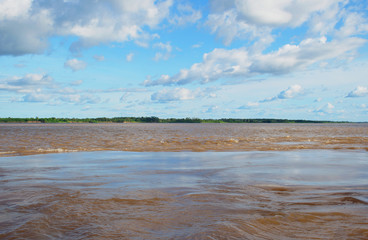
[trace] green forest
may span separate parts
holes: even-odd
[[[53,117],[47,118],[37,118],[39,117],[31,118],[0,118],[0,123],[333,123],[336,121],[327,121],[305,120],[299,120],[277,119],[267,119],[269,118],[261,119],[247,119],[231,118],[211,119],[189,118],[171,118],[161,119],[152,115],[151,117],[120,117],[108,118],[104,117],[92,118],[57,118]],[[337,123],[343,123],[342,121]]]

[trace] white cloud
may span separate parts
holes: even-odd
[[[259,102],[249,102],[245,105],[243,105],[237,108],[238,109],[250,109],[256,107],[260,106],[259,105]]]
[[[72,69],[74,71],[82,70],[82,69],[86,68],[87,65],[88,64],[83,61],[76,59],[71,59],[69,60],[64,63],[64,67]]]
[[[360,13],[353,12],[351,13],[346,13],[343,19],[344,23],[341,28],[337,29],[335,33],[336,36],[341,38],[343,37],[347,37],[359,34],[364,34],[368,33],[368,20]]]
[[[178,101],[187,100],[191,100],[203,95],[203,92],[199,90],[195,90],[195,91],[185,88],[176,88],[172,89],[163,89],[151,95],[151,100],[161,102]]]
[[[355,38],[350,38],[339,41],[335,40],[328,42],[326,37],[313,39],[313,38],[302,40],[299,45],[286,44],[275,51],[265,54],[258,52],[249,52],[246,48],[232,49],[214,49],[212,52],[204,54],[202,62],[193,64],[190,69],[183,69],[178,73],[172,76],[164,75],[154,80],[148,78],[144,83],[147,86],[159,85],[186,84],[196,81],[203,83],[211,82],[220,79],[242,78],[244,80],[254,76],[266,74],[275,75],[284,74],[308,68],[314,64],[319,62],[337,58],[351,57],[351,53],[367,42],[365,39]]]
[[[339,39],[339,41],[361,34],[367,34],[368,30],[368,22],[364,12],[365,5],[355,8],[349,7],[348,1],[344,0],[281,0],[277,1],[269,0],[262,0],[258,1],[248,0],[211,0],[212,10],[208,16],[206,23],[213,33],[223,39],[225,45],[230,45],[234,39],[239,39],[247,41],[250,45],[250,50],[255,50],[260,52],[270,46],[276,36],[272,34],[275,29],[292,28],[300,27],[304,24],[309,28],[307,31],[310,38],[316,38],[322,36],[326,36]]]
[[[326,108],[329,110],[331,110],[335,108],[335,106],[333,104],[329,103],[327,103]]]
[[[88,1],[81,1],[76,4],[72,4],[74,8],[64,23],[61,31],[65,34],[69,34],[81,37],[81,40],[75,47],[95,45],[107,42],[122,42],[132,40],[139,40],[143,38],[149,38],[150,34],[142,29],[145,26],[152,28],[158,25],[169,13],[169,8],[172,4],[172,1],[164,1],[156,2],[153,0],[127,0],[123,1],[117,0],[110,0],[106,1],[99,1],[92,4]],[[82,13],[75,14],[77,9]]]
[[[172,51],[172,47],[170,42],[164,43],[161,42],[159,43],[154,44],[154,47],[159,48],[166,51],[166,52],[170,52]]]
[[[70,85],[74,86],[78,86],[82,84],[83,82],[83,80],[76,80],[72,82],[71,83]]]
[[[135,53],[130,53],[126,55],[126,60],[127,62],[131,62],[133,60],[134,54]]]
[[[126,102],[128,98],[131,94],[132,93],[127,92],[125,93],[121,96],[119,101],[121,102],[119,103],[123,103]]]
[[[62,36],[76,36],[79,40],[72,45],[71,49],[76,51],[83,47],[87,47],[109,42],[117,42],[132,41],[143,42],[154,37],[154,33],[152,34],[145,30],[145,26],[153,30],[162,20],[168,17],[170,8],[173,3],[172,0],[161,1],[149,0],[126,0],[122,1],[118,0],[94,1],[85,0],[73,1],[56,0],[52,1],[33,0],[19,0],[15,1],[7,0],[0,0],[0,44],[0,55],[19,55],[31,53],[39,53],[46,49],[48,45],[48,37],[53,35]]]
[[[27,15],[31,7],[32,1],[33,0],[16,0],[18,1],[10,0],[0,0],[0,20],[11,19]]]
[[[172,50],[172,47],[170,42],[164,43],[160,42],[160,43],[153,44],[155,48],[158,48],[162,50],[162,52],[157,52],[155,55],[154,59],[155,61],[164,60],[168,60],[170,58]]]
[[[26,102],[46,102],[51,99],[51,96],[47,94],[37,93],[30,93],[28,94],[23,97],[23,101]]]
[[[280,0],[276,1],[270,0],[260,0],[256,1],[250,0],[236,0],[235,3],[236,8],[243,19],[257,25],[282,26],[289,26],[294,27],[299,26],[304,23],[315,13],[326,11],[334,5],[344,0],[336,1],[338,0],[310,0],[306,1],[302,0]]]
[[[324,36],[320,38],[312,38],[303,40],[299,45],[295,45],[287,44],[275,51],[267,54],[260,54],[254,55],[254,61],[251,68],[251,71],[256,73],[279,74],[288,73],[296,70],[303,69],[315,63],[326,60],[337,58],[337,57],[342,58],[349,55],[351,51],[357,50],[361,46],[366,43],[366,40],[358,38],[349,38],[342,40],[335,40],[328,42]]]
[[[259,103],[257,102],[248,102],[247,105],[249,107],[254,107],[259,106]]]
[[[31,53],[42,53],[48,46],[48,42],[47,38],[51,35],[53,28],[53,21],[50,16],[50,12],[45,9],[35,12],[30,9],[30,1],[8,1],[4,1],[0,5],[0,55],[21,55]],[[5,2],[5,6],[1,5]]]
[[[49,76],[46,74],[26,74],[25,76],[21,77],[16,76],[9,78],[0,80],[0,90],[17,92],[20,93],[28,93],[37,91],[42,88],[53,88],[55,85],[53,78]]]
[[[273,41],[273,37],[271,35],[271,28],[268,27],[252,25],[243,21],[238,21],[238,16],[235,10],[231,9],[220,14],[210,14],[206,22],[206,26],[210,28],[212,33],[217,33],[218,36],[222,38],[225,45],[230,45],[232,41],[236,38],[251,40],[258,38],[259,42],[257,45],[263,46],[268,44]]]
[[[356,88],[347,95],[346,97],[364,97],[368,96],[368,91],[367,87],[359,86]]]
[[[280,99],[288,99],[293,98],[299,95],[302,91],[302,87],[299,85],[294,85],[281,92],[280,93],[277,97]]]
[[[284,25],[291,21],[293,15],[285,8],[289,6],[291,1],[287,0],[277,0],[279,1],[266,0],[254,1],[245,0],[241,1],[235,1],[236,8],[243,18],[250,22],[257,24],[264,25]]]
[[[98,96],[91,94],[67,94],[59,97],[59,101],[60,100],[64,102],[79,104],[96,104],[101,102],[101,100]]]
[[[71,34],[81,38],[80,42],[73,46],[76,48],[85,46],[96,45],[100,43],[111,42],[122,42],[132,40],[138,40],[142,38],[150,38],[149,33],[143,30],[144,25],[152,28],[156,26],[168,15],[170,6],[172,5],[172,1],[162,1],[155,3],[155,0],[128,0],[124,1],[116,0],[110,0],[106,1],[99,1],[92,4],[88,1],[80,1],[69,8],[74,8],[63,23],[61,30],[63,35]],[[76,10],[82,11],[77,15]]]
[[[307,22],[314,22],[311,27],[315,26],[319,22],[315,20],[322,15],[324,22],[332,23],[336,24],[342,16],[336,13],[343,7],[346,2],[345,0],[311,0],[307,1],[301,0],[280,0],[276,1],[270,0],[262,0],[258,1],[248,0],[211,0],[212,11],[208,17],[206,24],[215,33],[220,37],[224,39],[224,43],[228,45],[236,38],[245,39],[249,41],[257,40],[256,44],[261,48],[266,46],[273,41],[273,37],[270,32],[275,28],[283,28],[288,27],[295,28]],[[326,26],[321,26],[317,29],[326,29]]]
[[[200,43],[192,45],[192,48],[201,48],[203,44],[204,43]]]
[[[190,83],[194,81],[199,81],[203,83],[214,81],[220,78],[225,77],[231,77],[247,75],[249,66],[252,65],[248,58],[248,54],[244,47],[240,49],[227,50],[225,49],[215,49],[211,52],[207,54],[204,54],[202,63],[197,63],[192,65],[190,69],[183,69],[177,74],[171,77],[167,75],[162,75],[158,80],[152,80],[148,79],[143,83],[148,86],[157,85],[168,85],[177,84],[181,85]]]
[[[0,79],[0,92],[3,91],[20,95],[9,100],[15,102],[46,102],[50,104],[58,105],[62,102],[78,104],[94,104],[105,103],[100,99],[104,94],[109,96],[113,93],[120,92],[118,93],[125,92],[125,98],[134,92],[146,92],[146,89],[134,88],[126,88],[94,89],[76,89],[75,86],[78,86],[84,82],[82,80],[78,80],[68,83],[60,84],[62,83],[56,83],[52,77],[46,74],[36,74],[32,73],[21,76],[15,76],[8,78]]]
[[[177,8],[178,14],[174,15],[169,18],[169,22],[174,25],[184,25],[188,23],[196,23],[202,16],[201,12],[198,10],[193,9],[191,5],[187,4],[178,4]]]
[[[303,92],[303,88],[299,85],[296,84],[289,87],[285,90],[281,91],[277,96],[271,98],[267,98],[263,100],[259,101],[262,102],[267,102],[274,101],[280,99],[291,99],[301,95]]]
[[[330,114],[333,113],[333,110],[335,107],[333,104],[329,103],[326,104],[314,110],[313,112],[318,113],[320,115]]]
[[[0,80],[0,91],[14,92],[20,94],[26,94],[21,98],[17,98],[16,102],[17,101],[28,102],[46,102],[52,98],[52,94],[48,93],[54,89],[55,89],[56,85],[53,78],[46,74],[37,74],[31,73],[23,76],[24,77],[15,76],[8,78]]]
[[[217,111],[218,109],[219,111],[219,106],[215,105],[211,105],[213,106],[209,106],[205,112],[206,113],[212,113]]]
[[[93,58],[98,61],[104,61],[105,59],[105,57],[101,55],[94,55]]]

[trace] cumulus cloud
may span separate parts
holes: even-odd
[[[344,1],[342,0],[310,0],[306,1],[300,0],[278,0],[280,1],[264,0],[257,1],[249,0],[235,0],[235,6],[240,15],[239,18],[257,25],[282,26],[288,26],[295,27],[299,26],[308,20],[314,12],[315,13],[325,11],[334,5]]]
[[[126,60],[127,62],[131,62],[133,60],[134,54],[135,53],[130,53],[126,55]]]
[[[21,0],[17,1],[5,0],[0,1],[0,55],[21,55],[29,53],[40,53],[47,48],[48,44],[47,38],[49,37],[53,30],[53,21],[50,16],[50,11],[46,9],[41,9],[38,11],[33,10],[32,5],[33,1],[29,0]]]
[[[335,107],[333,104],[329,103],[326,104],[314,110],[313,112],[318,113],[320,115],[330,114],[333,113],[333,110]]]
[[[177,74],[173,76],[166,75],[162,75],[160,78],[155,80],[148,79],[143,83],[147,86],[162,85],[169,85],[176,84],[181,85],[190,83],[194,81],[199,81],[203,83],[214,81],[220,78],[225,77],[232,77],[246,75],[251,64],[250,59],[249,61],[248,53],[244,47],[240,49],[227,50],[225,49],[215,49],[211,52],[207,54],[204,54],[202,63],[197,63],[192,65],[190,69],[183,69]]]
[[[194,82],[206,83],[221,79],[228,80],[235,78],[245,80],[255,76],[264,75],[279,75],[307,69],[318,64],[325,65],[332,60],[350,60],[354,58],[357,50],[367,42],[366,38],[361,38],[357,34],[366,33],[366,20],[362,15],[348,8],[343,9],[347,2],[343,0],[313,0],[309,1],[297,0],[282,0],[277,2],[269,0],[254,1],[248,0],[232,0],[228,1],[218,0],[212,0],[210,3],[212,8],[205,24],[215,33],[224,39],[224,43],[228,45],[236,38],[242,38],[251,43],[248,47],[243,47],[236,49],[222,49],[218,48],[208,53],[204,54],[202,62],[196,63],[187,69],[182,69],[176,74],[170,76],[165,74],[153,79],[149,76],[144,82],[145,86],[166,85],[182,85]],[[303,25],[310,26],[309,38],[302,40],[298,43],[286,44],[275,50],[264,51],[274,39],[273,30],[277,28],[294,28]],[[312,27],[316,24],[315,19],[322,19],[326,25],[317,27],[321,32]],[[157,54],[156,59],[164,58],[162,54]],[[323,31],[327,36],[320,35]],[[337,27],[338,22],[342,24]]]
[[[72,69],[74,71],[82,70],[82,69],[86,68],[87,64],[86,62],[76,59],[71,59],[69,60],[64,63],[64,67]]]
[[[230,9],[220,14],[211,14],[209,15],[205,25],[209,27],[212,33],[216,33],[220,38],[222,38],[225,45],[230,45],[233,40],[237,38],[244,39],[253,40],[258,39],[262,46],[266,45],[273,41],[273,37],[271,35],[271,28],[266,26],[260,26],[252,25],[248,23],[242,21],[238,21],[238,17],[237,13],[234,9]]]
[[[368,91],[367,87],[359,86],[350,92],[348,94],[346,97],[364,97],[368,96]]]
[[[46,74],[26,74],[26,75],[22,77],[14,76],[13,77],[0,80],[0,90],[17,92],[20,93],[28,93],[37,91],[42,88],[51,88],[55,87],[55,83],[53,79],[53,78]]]
[[[22,77],[16,76],[0,80],[0,91],[12,92],[23,95],[20,99],[18,97],[16,101],[27,102],[46,102],[53,98],[51,92],[55,89],[57,85],[52,77],[46,74],[37,74],[31,73],[23,76]]]
[[[56,83],[52,77],[46,74],[37,74],[31,73],[23,76],[16,76],[0,79],[0,92],[3,91],[20,95],[9,100],[15,102],[42,102],[57,105],[63,102],[68,103],[81,105],[86,104],[95,104],[104,103],[101,99],[101,95],[114,93],[117,92],[125,92],[125,96],[133,92],[143,92],[147,91],[146,89],[134,88],[127,88],[93,89],[76,89],[75,86],[78,86],[84,82],[80,79],[66,84]]]
[[[169,16],[169,11],[172,4],[172,0],[161,1],[149,0],[128,0],[122,1],[118,0],[94,1],[85,0],[73,1],[56,0],[52,1],[34,0],[21,0],[17,1],[5,0],[1,0],[0,9],[0,55],[19,55],[31,53],[40,53],[48,46],[48,37],[55,35],[62,36],[76,36],[79,40],[71,46],[71,50],[78,50],[83,47],[87,47],[108,42],[141,41],[151,38],[153,34],[149,33],[145,28],[154,28],[164,19]]]
[[[267,45],[274,40],[271,34],[273,28],[288,27],[295,28],[307,22],[311,22],[316,18],[323,16],[324,23],[328,22],[334,25],[338,22],[341,15],[336,14],[336,9],[338,10],[347,2],[343,0],[312,0],[308,1],[300,0],[278,0],[280,1],[264,0],[257,1],[249,0],[212,0],[210,3],[212,10],[208,17],[206,24],[215,33],[220,37],[224,39],[224,43],[228,45],[236,38],[261,41],[263,45]]]
[[[359,34],[364,34],[368,33],[368,21],[364,16],[362,13],[353,12],[349,12],[345,14],[343,21],[344,23],[341,28],[337,29],[335,33],[336,36],[341,38],[342,37],[346,37]]]
[[[192,100],[197,98],[206,96],[208,97],[212,97],[214,89],[209,88],[192,90],[185,88],[175,88],[171,89],[163,89],[151,95],[151,100],[159,102],[181,101],[186,100]]]
[[[166,75],[162,75],[158,78],[153,80],[149,78],[144,81],[145,86],[163,85],[171,85],[176,84],[181,85],[190,83],[196,81],[203,83],[215,81],[221,79],[241,78],[245,80],[253,76],[265,74],[274,75],[285,74],[309,67],[316,63],[336,58],[342,58],[349,55],[367,42],[365,39],[357,38],[349,38],[341,40],[335,40],[329,41],[324,37],[319,38],[312,38],[303,40],[297,45],[287,44],[274,51],[264,54],[260,52],[249,52],[247,48],[231,49],[214,49],[212,52],[204,54],[202,62],[193,64],[190,69],[183,69],[178,73],[172,76]]]
[[[277,97],[280,99],[288,99],[293,98],[301,94],[302,90],[302,87],[299,85],[294,85],[279,93]]]
[[[320,38],[311,38],[301,41],[299,45],[286,44],[276,51],[266,54],[256,54],[253,59],[254,61],[250,69],[253,73],[268,74],[282,74],[291,72],[295,70],[303,69],[315,63],[339,57],[342,58],[366,43],[366,40],[358,38],[350,38],[342,40],[333,40],[328,42],[325,36]]]
[[[303,88],[299,85],[293,85],[282,91],[276,96],[271,98],[267,98],[263,100],[259,101],[262,102],[267,102],[274,101],[280,99],[291,99],[301,95],[303,92]]]
[[[191,5],[187,4],[178,4],[177,9],[177,11],[178,13],[170,17],[169,20],[170,23],[176,25],[184,25],[188,23],[196,23],[202,16],[201,12],[198,10],[193,9],[193,8]]]
[[[0,6],[0,20],[17,18],[17,17],[26,15],[30,9],[32,2],[32,0],[20,0],[16,1],[10,0],[2,0]]]
[[[162,50],[161,52],[157,52],[155,55],[154,59],[155,61],[164,60],[168,60],[170,58],[172,50],[172,47],[170,42],[164,43],[161,42],[159,43],[154,44],[154,47]]]

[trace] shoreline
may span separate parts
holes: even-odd
[[[337,121],[323,120],[314,120],[292,119],[261,118],[231,118],[211,119],[189,118],[163,118],[161,119],[157,117],[118,117],[108,118],[104,117],[92,118],[57,118],[53,117],[47,118],[13,118],[9,117],[7,118],[0,118],[0,123],[66,123],[368,123],[366,122]]]

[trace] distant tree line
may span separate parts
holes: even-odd
[[[0,123],[332,123],[336,121],[326,121],[304,120],[273,119],[245,119],[231,118],[211,119],[189,118],[171,118],[161,119],[152,115],[151,117],[120,117],[108,118],[104,117],[92,118],[57,118],[53,117],[47,118],[37,118],[39,117],[31,118],[0,118]]]

